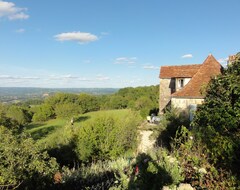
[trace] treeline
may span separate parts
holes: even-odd
[[[147,87],[127,88],[120,89],[117,93],[110,95],[94,95],[82,93],[80,94],[57,93],[47,98],[43,101],[29,100],[23,103],[8,105],[0,104],[0,111],[1,117],[3,121],[0,124],[6,125],[7,122],[12,122],[16,125],[23,125],[28,123],[32,121],[46,121],[50,119],[57,118],[69,118],[82,114],[93,111],[103,110],[118,109],[124,109],[129,108],[140,112],[141,116],[144,117],[148,115],[152,112],[157,114],[158,110],[159,86],[151,86]]]
[[[150,114],[150,112],[154,112],[157,113],[158,111],[159,103],[158,105],[159,95],[159,87],[158,85],[156,86],[143,87],[131,88],[132,87],[120,89],[116,94],[109,96],[102,96],[101,100],[102,104],[101,105],[101,109],[119,109],[130,108],[135,110],[139,110],[142,116],[144,117]]]
[[[43,101],[30,100],[28,101],[10,105],[4,104],[0,104],[0,139],[3,139],[0,143],[0,188],[25,188],[32,189],[37,187],[41,189],[48,189],[54,186],[52,176],[58,171],[62,170],[61,166],[69,167],[73,167],[73,164],[86,164],[102,160],[114,160],[128,152],[132,152],[136,149],[137,141],[137,128],[142,120],[139,113],[143,116],[148,115],[151,110],[157,110],[158,103],[158,86],[151,86],[149,87],[127,88],[119,90],[117,93],[110,95],[93,95],[81,93],[82,94],[57,93],[47,98]],[[26,129],[31,122],[36,123],[40,123],[52,119],[59,118],[70,121],[70,117],[80,121],[84,114],[94,111],[117,109],[124,109],[129,108],[128,110],[123,110],[124,114],[118,112],[113,117],[113,110],[106,114],[100,115],[90,122],[85,126],[77,127],[74,128],[67,124],[55,131],[57,135],[50,138],[52,144],[41,144],[31,138],[30,134],[26,133]]]

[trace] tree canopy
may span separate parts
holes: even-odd
[[[240,158],[240,102],[240,55],[238,54],[235,61],[225,70],[223,74],[212,80],[207,88],[206,94],[205,103],[199,107],[193,124],[201,138],[203,143],[205,143],[209,152],[214,163],[221,165],[223,167],[232,168],[235,170],[240,167],[238,163]]]

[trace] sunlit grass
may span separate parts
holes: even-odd
[[[113,117],[114,119],[123,120],[126,118],[130,111],[130,110],[126,109],[123,109],[119,110],[105,110],[93,112],[91,112],[74,117],[74,122],[72,126],[70,120],[62,119],[56,119],[50,120],[46,122],[40,123],[32,123],[26,127],[26,132],[30,133],[33,139],[36,140],[40,147],[44,148],[43,149],[56,147],[59,146],[69,144],[72,139],[73,136],[77,130],[81,127],[87,126],[88,125],[94,120],[97,118],[102,117]]]
[[[37,140],[45,138],[50,134],[55,132],[57,129],[61,128],[67,124],[67,121],[63,119],[54,119],[46,122],[38,123],[33,123],[29,124],[26,128],[26,132],[31,134],[32,138],[35,140]]]

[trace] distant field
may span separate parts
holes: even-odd
[[[118,91],[120,89],[116,88],[42,88],[24,87],[0,87],[0,100],[1,102],[10,103],[14,103],[27,100],[30,99],[39,99],[43,98],[47,95],[51,95],[57,93],[57,92],[72,93],[78,94],[81,93],[86,93],[96,95],[108,94],[112,94]]]
[[[73,131],[80,127],[85,127],[83,126],[87,125],[96,118],[103,116],[110,116],[117,119],[123,119],[128,115],[130,110],[126,109],[121,109],[123,110],[108,110],[92,112],[80,115],[76,118],[73,126],[71,126],[70,120],[58,119],[50,120],[46,122],[42,123],[33,123],[27,126],[26,131],[27,132],[31,134],[31,135],[43,149],[44,148],[54,147],[61,144],[68,144],[72,137]]]

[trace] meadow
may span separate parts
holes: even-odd
[[[33,122],[29,124],[26,128],[26,132],[30,134],[31,136],[37,143],[42,149],[47,149],[62,145],[65,145],[69,143],[72,138],[73,134],[77,133],[78,130],[82,127],[89,126],[95,119],[103,117],[111,117],[116,120],[123,120],[123,118],[125,118],[129,115],[130,109],[120,109],[118,110],[106,110],[96,111],[78,115],[78,116],[73,117],[74,121],[73,125],[71,125],[71,119],[60,119],[58,118],[49,120],[45,122]]]

